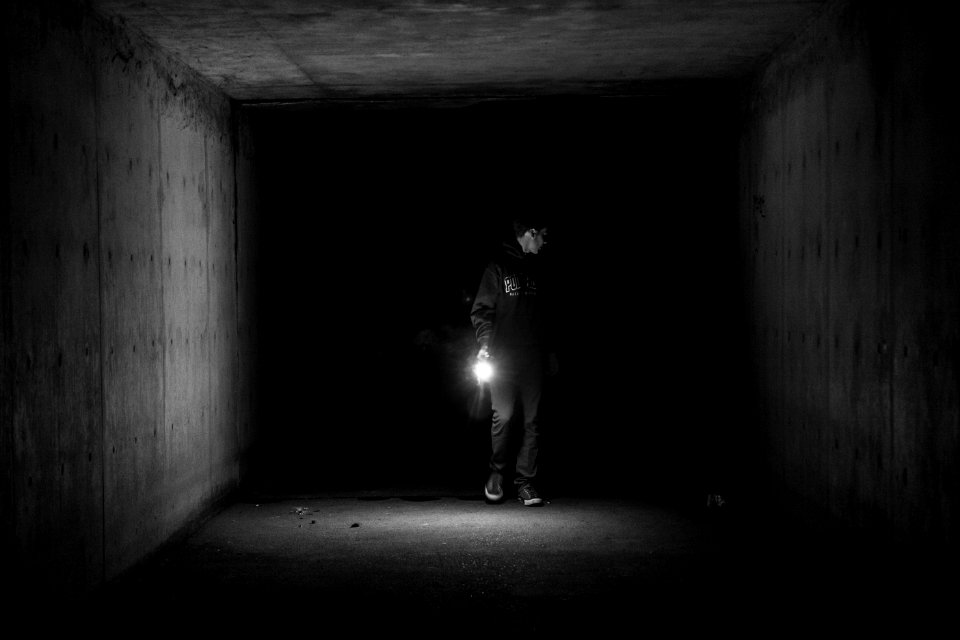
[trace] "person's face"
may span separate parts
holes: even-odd
[[[538,254],[539,252],[546,243],[547,228],[527,230],[521,238],[520,243],[523,249],[524,253]]]

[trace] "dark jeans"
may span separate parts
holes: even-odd
[[[515,483],[519,486],[533,480],[537,474],[538,441],[539,437],[538,411],[541,398],[544,375],[544,358],[540,349],[522,349],[495,354],[496,373],[490,384],[492,415],[491,434],[492,450],[490,469],[505,476],[510,464],[512,446],[516,435],[520,435],[520,443],[515,462]],[[522,411],[522,433],[517,433],[519,426],[514,418],[518,403]]]

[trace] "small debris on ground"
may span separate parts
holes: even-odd
[[[360,527],[360,524],[358,523],[354,523],[350,525],[351,528],[355,528]]]

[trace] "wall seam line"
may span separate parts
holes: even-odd
[[[205,224],[205,256],[207,263],[204,273],[206,281],[206,317],[204,326],[206,354],[207,392],[206,406],[208,410],[205,421],[207,440],[207,454],[208,494],[206,498],[208,501],[216,495],[215,486],[216,477],[214,469],[214,433],[215,423],[213,419],[213,402],[212,375],[213,362],[212,335],[210,319],[211,309],[210,262],[210,230],[213,214],[210,194],[211,190],[208,153],[209,136],[203,133],[203,141],[204,163],[203,167],[204,185],[204,202],[200,205],[206,209]]]
[[[831,197],[829,186],[831,155],[827,152],[822,155],[820,186],[823,200],[824,236],[826,275],[824,279],[825,285],[824,318],[825,338],[824,343],[826,387],[826,424],[822,426],[827,439],[824,483],[826,508],[830,510],[834,493],[831,482],[831,473],[832,465],[835,461],[830,444],[835,436],[833,432],[834,422],[832,413],[833,407],[833,372],[832,368],[834,351],[830,348],[833,342],[832,304],[834,289],[833,284],[834,254],[830,247],[836,242],[835,230],[832,224]],[[826,113],[831,113],[831,96],[829,88],[832,79],[828,76],[823,85],[823,106]],[[828,149],[832,136],[829,116],[824,121],[824,131],[822,139]]]
[[[788,434],[786,423],[787,418],[786,375],[787,350],[786,341],[787,326],[786,295],[787,265],[785,255],[786,215],[786,186],[787,180],[785,175],[787,134],[787,107],[789,96],[778,94],[779,112],[778,118],[779,134],[778,142],[779,150],[779,163],[776,187],[779,201],[777,222],[778,226],[776,233],[779,253],[777,262],[778,282],[779,328],[778,347],[778,377],[777,386],[778,406],[777,427],[779,434],[777,462],[781,468],[781,481],[790,491],[794,490],[787,465],[783,464],[787,454],[785,442]]]
[[[241,481],[241,468],[240,461],[242,452],[240,430],[241,415],[240,410],[240,384],[242,380],[240,350],[241,341],[240,332],[239,251],[239,192],[238,157],[240,146],[240,124],[239,113],[235,113],[235,106],[232,100],[230,103],[232,130],[233,188],[233,233],[234,301],[234,379],[234,399],[233,416],[235,440],[235,457],[234,461],[237,486]]]
[[[889,205],[887,220],[889,226],[888,233],[888,298],[890,325],[890,369],[888,385],[889,401],[889,433],[888,488],[891,498],[888,504],[888,521],[894,530],[899,526],[892,497],[896,495],[896,428],[895,391],[897,367],[898,333],[896,307],[896,295],[897,289],[894,282],[895,236],[895,220],[899,219],[897,208],[896,191],[894,187],[896,163],[893,126],[894,98],[896,89],[892,88],[884,114],[884,118],[887,122],[884,131],[886,136],[888,181],[887,201]]]
[[[166,429],[167,412],[166,405],[167,390],[166,385],[166,364],[167,350],[165,286],[162,257],[164,252],[163,195],[164,186],[163,182],[164,176],[162,146],[163,142],[162,131],[162,104],[157,114],[157,134],[158,138],[157,157],[157,166],[159,187],[157,192],[158,208],[159,265],[160,301],[160,337],[161,399],[160,432],[165,443],[168,436]],[[167,470],[167,447],[164,445],[162,473],[166,476]],[[166,515],[171,509],[171,505],[166,504],[162,518],[165,522]],[[158,442],[155,446],[160,446]]]
[[[106,452],[106,403],[104,343],[104,307],[103,284],[103,244],[102,221],[101,133],[100,128],[101,107],[100,96],[102,89],[98,74],[94,73],[94,125],[96,181],[95,189],[97,233],[97,263],[99,338],[100,390],[100,440],[101,524],[101,582],[106,583],[107,568],[106,497],[106,477],[105,470]]]

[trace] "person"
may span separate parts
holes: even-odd
[[[545,374],[555,372],[556,360],[549,337],[546,301],[539,277],[542,271],[537,257],[547,242],[547,227],[535,219],[518,218],[512,221],[512,233],[484,270],[470,314],[479,347],[478,359],[489,360],[494,366],[494,375],[489,381],[491,408],[491,453],[488,478],[483,491],[488,502],[497,503],[504,499],[504,481],[512,475],[517,497],[525,506],[538,506],[544,503],[534,484],[538,472],[539,432],[538,416]],[[522,431],[515,461],[511,454],[515,432],[521,428],[513,420],[518,403],[522,410]]]

